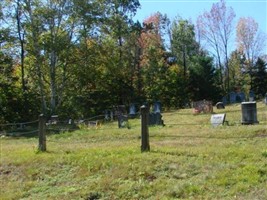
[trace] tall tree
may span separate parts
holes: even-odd
[[[199,30],[200,38],[207,42],[211,48],[212,48],[216,55],[217,61],[222,74],[221,79],[222,84],[223,82],[223,75],[225,72],[226,76],[224,79],[224,88],[228,93],[230,88],[229,82],[230,84],[229,75],[229,46],[231,38],[234,28],[233,24],[235,16],[234,10],[230,7],[227,7],[225,1],[221,0],[220,2],[213,4],[211,9],[208,13],[207,11],[198,17],[197,23],[197,27]],[[225,63],[225,68],[224,66]]]
[[[230,78],[230,87],[231,91],[239,90],[243,91],[248,92],[250,88],[248,88],[249,82],[249,76],[246,72],[245,66],[246,58],[245,60],[245,55],[241,53],[237,50],[235,50],[230,54],[229,61],[229,66],[230,72],[229,70]]]
[[[243,17],[241,18],[240,18],[236,27],[236,39],[238,47],[238,50],[246,56],[246,64],[247,62],[246,71],[250,74],[251,80],[250,86],[253,87],[252,85],[252,81],[253,67],[256,63],[256,59],[261,56],[262,51],[264,48],[266,44],[266,36],[258,30],[258,24],[253,18],[249,17]]]
[[[221,90],[217,82],[218,78],[218,70],[213,66],[213,62],[212,58],[208,56],[204,51],[200,55],[196,56],[195,57],[194,67],[190,68],[189,87],[189,91],[191,98],[191,100],[196,101],[202,99],[211,100],[214,102],[218,101],[221,95]]]
[[[159,100],[160,95],[158,85],[159,87],[159,82],[157,81],[159,74],[164,66],[164,47],[162,35],[162,26],[164,28],[165,16],[158,12],[158,13],[153,14],[149,17],[144,20],[143,25],[144,25],[143,30],[140,36],[139,43],[142,52],[141,57],[141,62],[140,64],[142,69],[143,81],[144,85],[143,86],[144,97],[145,95],[149,101]]]
[[[198,48],[199,50],[198,44],[195,39],[195,36],[194,25],[187,20],[183,20],[182,18],[178,18],[172,23],[171,32],[171,49],[172,53],[177,59],[178,64],[184,67],[184,76],[186,75],[187,71],[187,64],[189,67],[190,63],[190,60],[192,60],[192,56],[196,55],[198,52]]]
[[[255,70],[252,76],[253,86],[251,89],[255,92],[257,98],[259,99],[265,96],[267,89],[267,68],[266,70],[267,63],[263,60],[260,58],[259,57],[255,65]]]

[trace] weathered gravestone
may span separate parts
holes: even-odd
[[[109,111],[110,110],[105,110],[104,113],[104,119],[105,121],[109,121],[110,120]]]
[[[226,114],[214,114],[212,115],[210,120],[213,127],[216,127],[220,125],[223,125],[225,121]]]
[[[118,127],[121,128],[125,128],[125,127],[129,128],[128,125],[128,118],[126,109],[125,105],[118,105],[120,106],[116,106],[115,109],[115,115],[117,116],[118,122]]]
[[[225,95],[223,98],[222,96],[222,101],[225,106],[228,102],[227,99],[227,98]]]
[[[211,113],[213,112],[213,108],[212,103],[213,102],[204,100],[202,101],[193,102],[193,106],[194,110],[193,112],[196,114],[203,112],[204,113]]]
[[[253,91],[251,89],[249,92],[249,102],[253,102],[254,101],[255,95]]]
[[[51,118],[51,124],[57,124],[58,122],[58,115],[52,115]]]
[[[237,99],[236,97],[237,102],[240,102],[238,103],[243,102],[244,102],[246,98],[245,94],[243,93],[245,92],[240,92],[238,93],[237,94]]]
[[[161,113],[161,103],[158,101],[154,103],[153,108],[153,112],[156,113]]]
[[[241,104],[242,119],[241,122],[243,125],[252,124],[257,124],[259,123],[257,119],[257,109],[256,102],[244,102],[242,103]]]
[[[159,113],[149,113],[149,123],[148,121],[149,125],[160,125],[164,126],[164,123],[162,119],[162,115]]]
[[[118,127],[121,128],[129,128],[128,119],[127,115],[121,115],[119,116],[118,117]]]
[[[236,96],[237,96],[235,92],[230,92],[229,95],[230,99],[229,97],[230,103],[236,103]]]
[[[135,104],[130,104],[129,110],[129,114],[130,118],[135,118],[137,115]]]
[[[219,109],[225,109],[224,103],[222,102],[217,102],[216,104],[216,108]]]

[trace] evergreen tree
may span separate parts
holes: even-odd
[[[218,101],[221,96],[221,91],[218,82],[219,71],[214,68],[212,58],[204,54],[199,56],[195,57],[195,63],[194,67],[190,68],[189,87],[189,91],[191,98],[192,101],[196,101],[206,99],[206,100],[210,100],[214,102]]]
[[[259,57],[255,65],[255,70],[252,75],[252,89],[256,95],[256,98],[262,98],[267,92],[267,72],[266,68],[267,64],[265,61],[260,58]]]

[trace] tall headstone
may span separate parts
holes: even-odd
[[[137,113],[136,114],[136,109],[135,104],[130,104],[129,111],[129,116],[132,118],[136,117]]]
[[[109,112],[110,111],[106,110],[104,112],[104,120],[108,121],[109,119]]]
[[[154,103],[153,108],[153,112],[156,113],[161,113],[161,103],[158,101]]]
[[[234,92],[230,92],[229,96],[230,98],[230,103],[236,103],[236,93]]]
[[[241,100],[241,102],[244,102],[246,98],[245,93],[243,92],[242,92],[238,93],[238,94]]]
[[[228,103],[227,98],[225,95],[222,99],[223,104],[226,105]]]
[[[241,123],[244,124],[255,124],[259,123],[257,119],[257,109],[256,102],[245,102],[241,103],[242,118]]]

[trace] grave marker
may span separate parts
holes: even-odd
[[[210,120],[213,127],[216,127],[220,125],[224,124],[225,120],[226,114],[214,114],[212,115]]]

